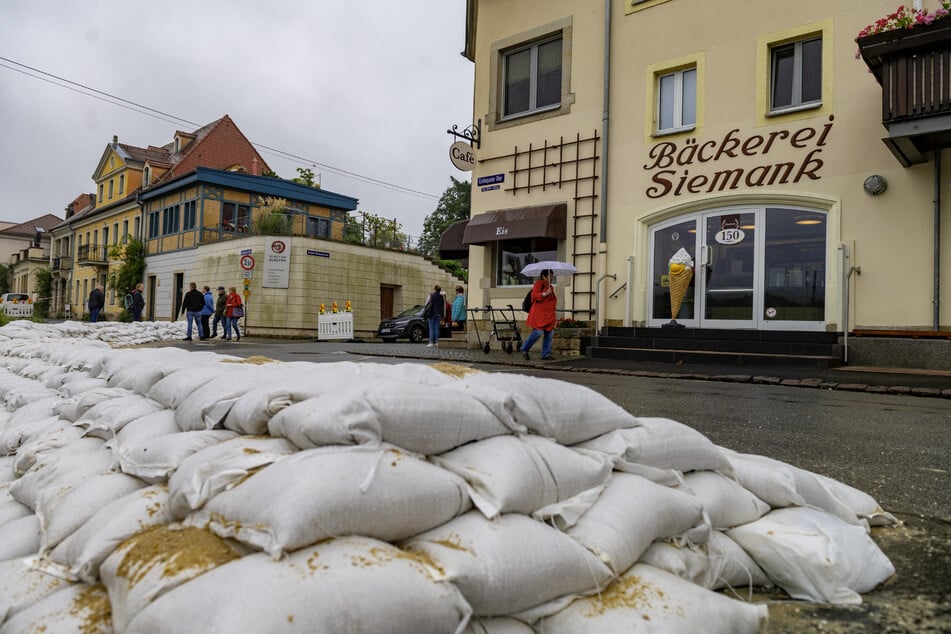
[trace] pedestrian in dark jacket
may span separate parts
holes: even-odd
[[[105,298],[101,284],[97,284],[90,294],[87,301],[87,305],[90,315],[90,321],[94,323],[97,322],[99,314],[105,303]]]
[[[225,316],[226,301],[227,297],[225,291],[225,287],[219,286],[217,289],[218,294],[214,312],[214,318],[211,325],[212,331],[210,336],[213,338],[217,337],[217,332],[218,324],[222,322],[222,328],[224,328],[223,323]]]
[[[209,286],[203,286],[203,298],[204,304],[200,314],[202,330],[201,340],[207,339],[210,331],[209,320],[215,311],[215,302]]]
[[[192,329],[193,323],[197,325],[198,334],[201,341],[205,338],[200,319],[202,310],[205,306],[205,300],[203,294],[197,288],[196,283],[192,282],[189,286],[190,290],[185,294],[182,303],[180,312],[186,316],[187,322],[187,328],[185,341],[192,341]]]
[[[131,308],[133,315],[133,321],[142,322],[142,314],[145,304],[143,293],[143,284],[139,282],[131,293],[132,297],[132,303]]]
[[[442,322],[446,314],[446,299],[442,294],[440,285],[435,285],[432,293],[428,296],[424,310],[424,315],[426,316],[429,328],[429,342],[426,346],[433,348],[438,347],[439,329]]]

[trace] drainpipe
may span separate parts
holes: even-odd
[[[632,323],[631,307],[634,263],[634,256],[628,256],[627,261],[627,280],[625,294],[625,308],[624,327],[631,327]]]
[[[600,307],[600,293],[601,283],[604,279],[609,278],[616,281],[617,277],[616,274],[604,274],[598,278],[596,282],[595,301],[595,331],[594,344],[597,348],[597,340],[600,334],[601,329],[599,309]]]
[[[934,272],[933,289],[933,330],[937,332],[940,328],[940,259],[940,230],[941,224],[940,220],[941,204],[941,150],[937,149],[935,153],[934,182],[934,250],[934,261],[933,268]]]
[[[607,204],[608,182],[608,159],[609,121],[610,75],[611,75],[610,60],[611,27],[612,21],[612,5],[611,0],[605,0],[604,54],[603,67],[603,94],[601,180],[600,233],[600,244],[607,244]]]

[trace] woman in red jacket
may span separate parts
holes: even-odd
[[[534,284],[532,291],[532,304],[527,321],[527,326],[533,330],[520,349],[523,356],[526,360],[530,360],[529,351],[539,338],[543,336],[541,359],[549,359],[551,355],[553,331],[556,323],[556,316],[555,312],[557,300],[554,289],[550,283],[551,270],[543,270],[539,279]]]
[[[237,341],[240,341],[241,336],[238,325],[243,312],[243,304],[240,296],[237,292],[235,287],[229,287],[229,291],[225,300],[225,318],[224,329],[225,333],[222,339],[229,340],[232,338],[231,331],[234,330]]]

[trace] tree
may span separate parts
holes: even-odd
[[[117,297],[122,298],[133,289],[138,283],[142,282],[146,266],[144,243],[139,239],[131,237],[125,245],[119,245],[112,248],[110,254],[112,258],[122,260],[121,266],[109,276],[108,284],[116,293]]]
[[[10,286],[11,269],[10,265],[0,264],[0,294],[10,292]]]
[[[313,188],[320,189],[320,184],[315,179],[315,174],[311,169],[298,167],[296,170],[298,174],[298,177],[291,179],[293,182],[305,185]]]
[[[34,276],[36,283],[36,293],[38,298],[34,304],[34,317],[44,319],[49,316],[49,310],[52,292],[52,273],[50,268],[42,268],[34,271]]]
[[[439,242],[442,234],[449,226],[458,221],[468,219],[470,215],[471,185],[470,181],[461,181],[450,176],[452,183],[441,196],[435,210],[424,220],[423,232],[419,242],[419,248],[421,252],[433,257],[438,257]]]
[[[403,226],[395,220],[391,220],[372,213],[359,211],[362,221],[348,215],[345,227],[344,240],[349,242],[373,247],[404,250],[407,246],[408,237],[402,230]]]

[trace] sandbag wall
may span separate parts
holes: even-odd
[[[765,626],[768,607],[739,600],[749,586],[777,585],[795,599],[852,604],[895,571],[868,535],[869,525],[895,523],[871,497],[847,485],[768,458],[731,452],[675,420],[635,417],[593,391],[570,383],[510,374],[483,373],[448,365],[349,363],[251,363],[222,355],[165,348],[115,350],[99,340],[47,328],[0,329],[0,544],[0,634],[39,629],[45,632],[618,632],[758,632]]]

